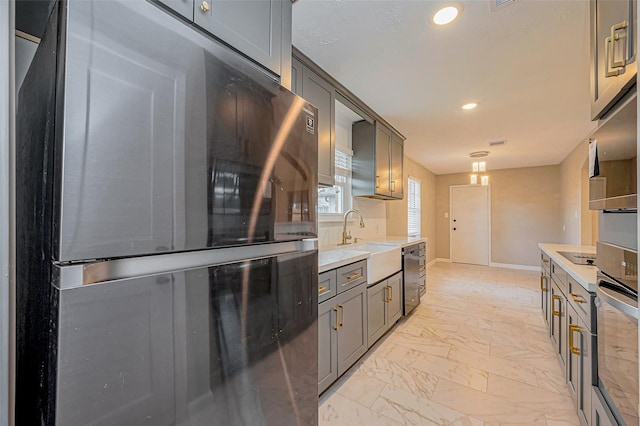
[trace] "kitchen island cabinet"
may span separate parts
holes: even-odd
[[[574,265],[557,252],[595,252],[594,247],[586,247],[545,244],[540,244],[541,251],[541,281],[542,309],[545,320],[549,318],[548,325],[554,350],[565,373],[566,382],[580,421],[583,426],[613,424],[607,422],[610,417],[594,399],[594,391],[599,392],[594,386],[597,379],[597,347],[595,297],[596,270],[594,266]],[[547,309],[551,311],[551,315],[546,314],[544,301],[546,292],[550,293],[550,301]],[[550,286],[545,286],[544,281],[549,280]]]

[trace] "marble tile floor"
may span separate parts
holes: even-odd
[[[420,305],[408,318],[403,319],[340,379],[320,397],[319,425],[538,425],[557,426],[580,425],[558,361],[555,356],[539,306],[539,272],[436,262],[427,272],[427,293]]]

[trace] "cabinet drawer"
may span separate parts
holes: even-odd
[[[552,260],[550,262],[551,267],[550,272],[551,276],[561,290],[563,294],[567,295],[567,280],[568,276],[565,270],[557,264]]]
[[[543,252],[541,252],[541,266],[549,272],[550,272],[550,261],[551,263],[550,257]]]
[[[568,277],[567,296],[567,300],[574,308],[578,316],[584,323],[591,333],[596,333],[596,311],[594,303],[595,299],[595,295],[587,290],[571,277]]]
[[[318,281],[318,299],[319,303],[323,302],[337,294],[337,274],[335,269],[319,274]]]
[[[340,293],[367,281],[366,259],[358,262],[338,268],[337,271],[337,293]]]

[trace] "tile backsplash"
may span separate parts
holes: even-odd
[[[351,235],[365,241],[375,241],[386,237],[386,210],[385,201],[358,197],[353,197],[353,208],[361,211],[364,217],[365,224],[365,228],[360,228],[358,214],[351,214],[347,225],[347,230],[351,231]],[[340,220],[330,222],[320,221],[318,225],[319,249],[325,249],[333,248],[342,241],[342,232],[343,222]]]

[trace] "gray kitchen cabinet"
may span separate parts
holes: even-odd
[[[595,366],[594,349],[597,345],[596,340],[596,336],[592,334],[569,303],[567,307],[567,326],[568,330],[567,347],[567,382],[571,396],[578,412],[578,417],[583,425],[586,426],[591,424],[591,389],[595,373],[594,368]]]
[[[162,4],[166,6],[184,17],[189,21],[193,21],[194,17],[194,0],[159,0]]]
[[[367,350],[367,309],[366,286],[367,285],[363,284],[359,286],[340,294],[336,298],[338,303],[339,313],[338,350],[338,375],[344,374]]]
[[[383,280],[367,289],[367,294],[368,312],[367,317],[368,327],[368,347],[370,347],[392,327],[402,315],[402,304],[403,298],[402,291],[403,285],[402,271],[384,280]]]
[[[283,47],[287,42],[291,44],[291,31],[283,31],[283,28],[291,28],[291,2],[287,0],[245,0],[241,1],[223,0],[195,0],[194,22],[204,29],[236,49],[272,71],[277,75],[282,75],[284,61],[288,74],[290,67],[290,51],[283,53]]]
[[[572,398],[576,407],[578,416],[581,423],[586,426],[592,424],[592,398],[591,387],[597,384],[597,363],[596,358],[597,338],[594,333],[596,322],[596,310],[594,302],[594,295],[575,282],[572,277],[568,277],[567,314],[567,381]]]
[[[566,372],[566,332],[567,328],[566,323],[566,299],[563,293],[561,292],[555,279],[551,279],[551,303],[550,308],[552,312],[550,319],[551,340],[556,354],[563,370]]]
[[[362,284],[344,292],[320,304],[318,312],[319,319],[318,324],[319,361],[318,366],[318,392],[321,393],[341,375],[345,373],[367,350],[367,324],[366,317],[367,311],[366,284]]]
[[[222,0],[156,0],[162,4],[203,29],[280,77],[283,84],[289,85],[289,80],[291,61],[291,34],[292,6],[289,0],[246,0],[242,1]]]
[[[382,199],[403,199],[403,146],[404,140],[380,122],[373,123],[364,120],[353,124],[353,149],[354,153],[353,162],[353,195]]]
[[[390,168],[391,173],[390,182],[390,187],[393,198],[403,199],[404,193],[404,188],[403,181],[404,183],[403,170],[403,140],[393,133],[391,139],[391,144],[390,149],[391,153]]]
[[[541,304],[541,308],[544,319],[548,329],[550,328],[550,311],[549,309],[551,296],[550,287],[551,282],[550,279],[549,264],[550,260],[544,253],[541,256],[541,271],[540,282]]]
[[[318,110],[317,124],[318,136],[318,184],[325,186],[332,186],[335,182],[335,90],[330,84],[307,67],[301,64],[302,70],[298,69],[297,72],[302,71],[301,86],[296,93],[315,106]]]
[[[591,398],[592,402],[591,421],[593,426],[618,426],[618,424],[604,400],[604,398],[597,387],[593,386],[591,389]]]
[[[338,357],[337,347],[338,341],[338,308],[334,300],[332,299],[319,304],[318,311],[318,392],[321,393],[332,383],[337,379],[338,375],[337,363]]]
[[[600,118],[608,112],[614,105],[635,83],[637,71],[637,52],[636,39],[637,29],[636,0],[591,0],[590,4],[591,52],[591,110],[592,120]]]
[[[303,64],[293,56],[291,64],[291,91],[297,95],[302,97],[302,74]]]
[[[337,278],[336,269],[328,271],[319,274],[318,279],[318,299],[319,303],[323,302],[329,299],[337,294]]]

